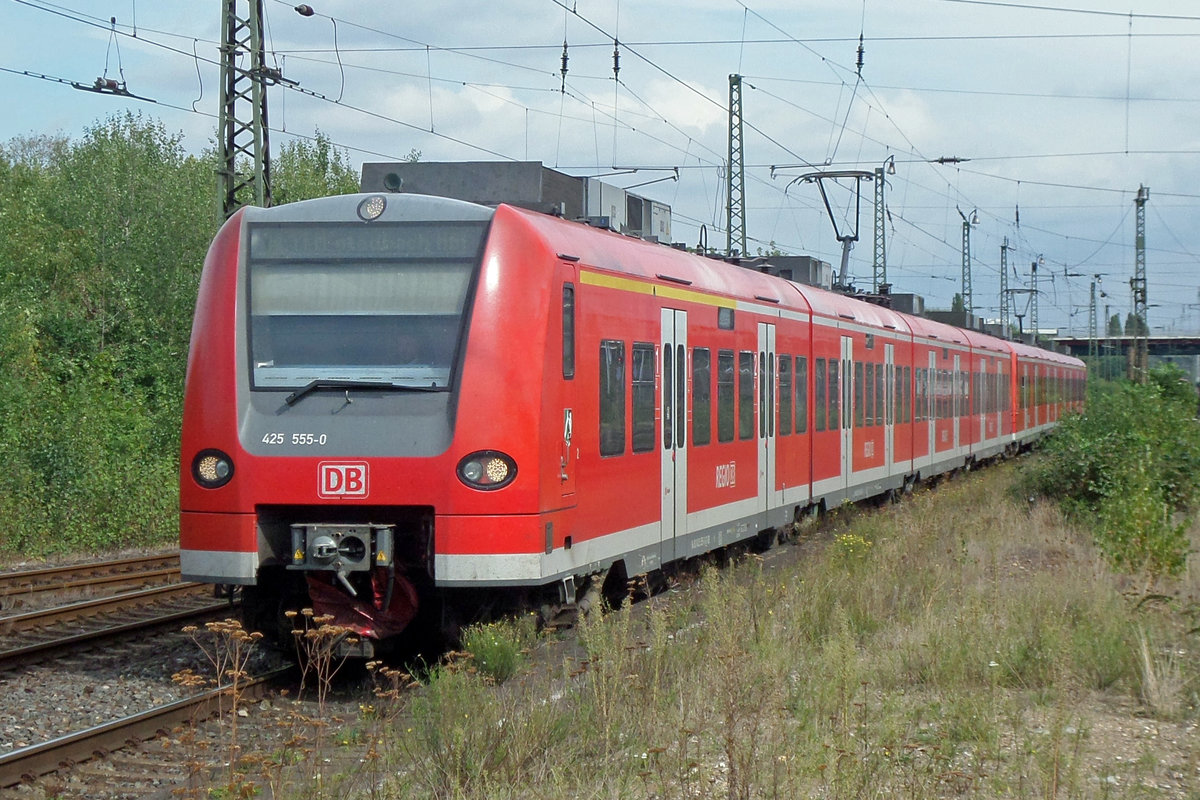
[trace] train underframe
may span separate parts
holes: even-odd
[[[647,575],[628,575],[622,559],[599,571],[535,587],[437,588],[433,576],[434,513],[432,507],[312,508],[260,508],[259,523],[273,556],[260,567],[257,584],[243,588],[243,616],[247,629],[260,631],[273,643],[290,650],[296,637],[325,619],[348,633],[339,648],[340,654],[369,657],[390,652],[435,649],[455,644],[463,626],[519,611],[536,612],[542,625],[564,624],[604,602],[616,608],[628,597],[655,594],[677,571],[688,571],[689,563],[672,562]],[[791,524],[759,531],[754,537],[700,557],[724,559],[748,549],[764,550],[813,522],[824,509],[823,501],[797,508]],[[896,501],[920,484],[934,483],[960,470],[925,476],[914,472],[901,487],[870,499]],[[1014,455],[1031,445],[1024,441],[980,461],[980,465]],[[975,466],[968,458],[960,469]]]

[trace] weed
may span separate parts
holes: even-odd
[[[523,652],[534,642],[533,617],[524,617],[517,621],[499,621],[473,625],[464,630],[461,637],[463,650],[470,655],[474,667],[489,680],[498,683],[503,683],[516,674],[524,659]]]

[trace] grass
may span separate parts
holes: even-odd
[[[1101,798],[1195,796],[1200,790],[1200,757],[1186,741],[1195,735],[1200,669],[1195,651],[1200,585],[1193,560],[1181,576],[1145,599],[1138,578],[1111,573],[1087,531],[1072,529],[1053,506],[1013,499],[1014,466],[1008,465],[967,476],[877,513],[844,512],[797,550],[746,559],[731,568],[701,570],[693,587],[582,620],[570,636],[548,635],[534,645],[527,622],[498,623],[475,631],[472,656],[433,670],[419,689],[392,692],[371,708],[371,781],[356,794],[388,798],[829,798],[969,796],[987,798]],[[335,796],[303,780],[289,797]],[[1142,732],[1151,725],[1164,736],[1148,743]],[[1169,730],[1184,744],[1167,747]]]

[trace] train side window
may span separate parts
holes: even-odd
[[[903,416],[902,423],[911,423],[912,399],[911,367],[905,366],[902,371],[903,373],[901,395],[901,401],[903,412]]]
[[[943,414],[941,391],[941,370],[935,369],[930,369],[928,377],[929,385],[929,390],[931,395],[930,408],[930,419],[934,421],[942,418]]]
[[[755,407],[754,380],[755,355],[753,352],[741,351],[738,355],[738,437],[742,440],[752,439],[755,435],[754,424]]]
[[[874,393],[874,425],[879,426],[884,425],[884,413],[885,409],[884,396],[885,373],[883,364],[877,364],[875,370]]]
[[[807,398],[807,358],[797,356],[795,362],[795,376],[796,420],[795,429],[797,433],[806,433],[808,409]]]
[[[890,426],[900,421],[896,406],[900,401],[900,368],[889,364],[886,368],[888,372],[884,377],[883,385],[887,390],[887,403],[883,405],[887,412],[887,419],[882,420]]]
[[[934,383],[935,411],[935,419],[941,420],[947,418],[948,403],[948,389],[945,370],[938,369],[933,371],[932,379]]]
[[[864,396],[863,392],[864,380],[864,366],[863,362],[854,362],[854,375],[853,379],[854,389],[854,427],[859,428],[863,427],[864,417]],[[871,370],[871,365],[866,365],[867,370]]]
[[[723,443],[733,441],[734,436],[735,408],[735,398],[734,394],[735,380],[735,360],[733,351],[727,350],[720,350],[718,356],[717,399],[718,441]]]
[[[814,426],[817,433],[826,430],[826,360],[818,358],[814,362],[814,388],[815,392],[814,405],[815,421]]]
[[[632,451],[636,453],[647,452],[654,449],[655,441],[655,347],[652,343],[634,342],[632,348]],[[670,424],[664,424],[665,435],[670,437]],[[664,367],[664,384],[670,382]]]
[[[562,334],[563,338],[562,363],[562,373],[564,379],[573,379],[575,371],[575,291],[572,283],[564,283],[562,293]]]
[[[759,389],[758,397],[759,405],[758,417],[759,421],[759,437],[765,439],[768,435],[768,411],[767,396],[770,389],[769,369],[767,364],[765,352],[760,351],[758,355]]]
[[[676,381],[675,407],[676,411],[676,447],[683,448],[686,440],[686,410],[687,406],[686,399],[687,386],[686,373],[686,350],[682,344],[676,344],[676,365],[675,369]]]
[[[618,340],[602,340],[600,344],[600,452],[603,457],[624,454],[625,444],[625,343]]]
[[[839,362],[835,359],[830,359],[828,364],[829,396],[829,403],[828,422],[830,430],[836,430],[839,426],[839,410],[840,404],[839,381]]]
[[[778,355],[779,410],[778,435],[783,436],[789,435],[792,431],[793,399],[792,386],[792,357],[788,355]]]
[[[879,365],[867,361],[865,366],[866,372],[866,380],[864,385],[865,403],[864,412],[865,416],[864,425],[868,427],[876,425],[877,421],[877,399],[875,393],[877,381],[877,376],[881,369]]]
[[[924,401],[923,372],[922,368],[915,368],[915,380],[913,389],[915,401],[914,418],[914,422],[921,422],[925,419],[924,414],[925,408]]]
[[[875,400],[876,364],[868,362],[865,366],[866,374],[866,378],[863,391],[865,396],[864,400],[865,404],[864,412],[865,416],[865,420],[864,424],[868,427],[875,426]]]
[[[692,442],[693,446],[708,445],[711,440],[711,354],[708,348],[694,348],[692,355],[692,403],[693,417]]]

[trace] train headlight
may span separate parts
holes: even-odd
[[[197,454],[192,463],[192,471],[194,479],[203,487],[213,489],[221,487],[230,481],[234,472],[233,463],[229,456],[219,450],[207,449]]]
[[[363,221],[370,222],[379,218],[386,209],[387,201],[383,195],[373,195],[366,198],[359,203],[357,210],[358,215]]]
[[[488,491],[501,488],[512,482],[516,474],[516,464],[511,457],[501,452],[488,450],[476,452],[465,457],[458,463],[457,472],[460,481],[471,488]]]

